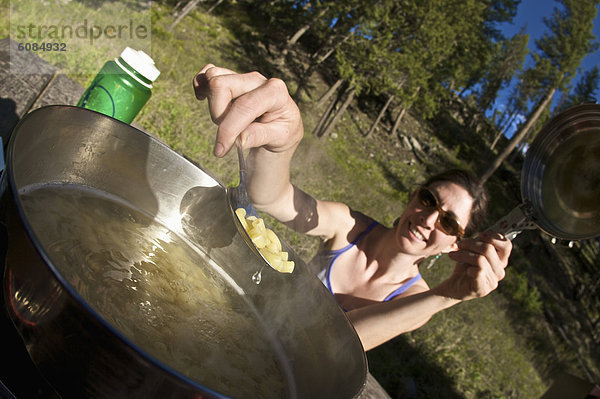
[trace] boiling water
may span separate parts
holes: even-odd
[[[282,398],[288,395],[284,362],[251,307],[203,255],[167,228],[117,199],[80,186],[64,185],[49,185],[22,191],[21,199],[28,219],[56,267],[81,296],[107,321],[139,347],[163,363],[201,384],[234,397]]]
[[[561,144],[552,154],[551,158],[546,161],[547,167],[544,172],[542,186],[542,201],[547,218],[564,231],[577,233],[583,235],[597,232],[600,221],[600,137],[597,130],[592,130],[586,133],[579,134]]]

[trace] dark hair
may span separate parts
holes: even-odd
[[[473,199],[473,204],[471,210],[470,220],[465,229],[465,235],[470,236],[482,227],[485,217],[488,200],[487,190],[471,172],[461,169],[451,169],[430,177],[422,186],[429,187],[436,183],[454,183],[464,188]]]

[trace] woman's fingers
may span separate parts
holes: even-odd
[[[193,86],[196,98],[199,100],[205,100],[208,94],[208,81],[205,72],[209,69],[215,66],[212,64],[207,64],[194,76],[193,81]]]
[[[511,253],[512,249],[512,242],[504,236],[498,233],[491,231],[487,231],[482,233],[478,238],[488,243],[492,244],[495,248],[499,258],[502,263],[507,263]]]
[[[219,92],[221,88],[216,85],[211,95],[211,113],[217,114],[218,110],[224,110],[215,122],[219,125],[218,134],[218,138],[225,147],[229,148],[235,138],[251,124],[256,120],[272,109],[272,96],[274,95],[266,85],[266,79],[259,82],[251,82],[238,76],[219,83],[227,83],[227,88],[231,88],[229,92],[225,94],[225,91]],[[247,86],[242,90],[242,85]],[[243,143],[245,139],[243,136]]]
[[[492,232],[487,232],[480,234],[476,239],[467,239],[460,242],[458,251],[452,252],[448,255],[458,263],[454,273],[462,274],[469,279],[470,283],[465,282],[469,287],[470,294],[466,294],[464,298],[473,297],[480,297],[485,295],[497,288],[499,281],[505,277],[505,270],[512,247],[512,243],[504,237]]]
[[[256,147],[264,145],[275,151],[284,150],[297,142],[294,136],[302,136],[302,125],[299,111],[290,97],[284,82],[278,79],[267,79],[257,72],[238,74],[228,69],[217,67],[210,64],[203,68],[194,78],[193,82],[195,94],[198,99],[208,99],[209,109],[212,119],[218,126],[214,152],[216,156],[224,156],[232,147],[237,137],[240,136],[243,147]]]
[[[209,94],[209,80],[217,76],[226,75],[233,75],[237,73],[226,68],[218,67],[212,64],[207,64],[194,76],[193,81],[193,85],[196,96],[198,100],[203,100],[207,98]]]
[[[512,243],[507,239],[493,232],[486,232],[481,234],[475,239],[462,240],[459,244],[459,250],[451,254],[452,259],[476,266],[489,267],[494,274],[500,279],[504,278],[505,274],[505,270],[512,247]]]
[[[209,102],[209,109],[212,119],[216,124],[220,124],[224,116],[228,111],[233,100],[263,85],[267,79],[263,76],[256,72],[243,74],[238,74],[228,69],[206,65],[194,79],[194,89],[197,98],[201,99],[208,98]]]
[[[260,86],[238,97],[231,103],[230,108],[219,125],[217,139],[225,148],[229,148],[235,138],[240,135],[243,148],[264,146],[273,151],[283,151],[297,142],[296,136],[301,135],[301,118],[297,107],[289,95],[285,83],[278,79],[268,79]]]

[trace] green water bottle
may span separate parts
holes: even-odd
[[[77,106],[90,109],[112,117],[129,124],[135,117],[151,96],[152,84],[160,74],[159,70],[155,67],[154,62],[146,53],[126,47],[119,57],[105,63],[79,101]]]

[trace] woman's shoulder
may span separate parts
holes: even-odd
[[[337,225],[336,232],[331,238],[323,241],[323,249],[334,250],[345,247],[354,242],[363,235],[369,232],[380,225],[375,219],[361,212],[353,210],[349,208],[349,217],[346,218]]]

